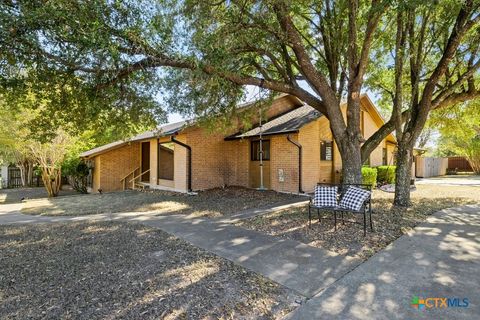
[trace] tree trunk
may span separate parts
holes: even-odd
[[[61,176],[61,171],[60,169],[52,168],[50,169],[41,167],[42,173],[42,179],[48,194],[48,197],[57,197],[60,190]]]
[[[399,141],[398,145],[396,161],[396,173],[395,190],[394,205],[400,207],[406,207],[410,206],[410,192],[411,170],[413,158],[412,156],[413,152],[413,146],[406,145],[402,142]]]
[[[362,165],[360,148],[360,144],[353,141],[341,141],[342,145],[338,147],[340,147],[340,153],[342,160],[342,183],[348,184],[351,183],[357,184],[362,183],[362,179],[361,170]]]
[[[23,163],[18,163],[17,166],[18,167],[20,171],[20,175],[22,187],[27,187],[25,171],[25,168]]]
[[[33,165],[31,161],[28,161],[26,164],[25,169],[26,167],[25,177],[26,175],[26,182],[28,186],[32,186],[33,184]]]

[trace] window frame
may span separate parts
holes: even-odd
[[[251,140],[250,149],[250,160],[253,161],[260,161],[259,152],[260,145],[260,141],[259,139],[257,140]],[[270,161],[271,156],[270,147],[270,139],[262,139],[263,154],[262,155],[262,161]]]
[[[320,160],[323,161],[333,161],[333,141],[331,140],[322,140],[320,143]],[[330,148],[331,150],[329,159],[327,159],[327,148]]]

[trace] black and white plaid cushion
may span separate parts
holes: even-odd
[[[313,205],[317,207],[336,207],[338,204],[337,197],[338,187],[336,186],[316,186],[313,201]]]
[[[355,211],[360,211],[364,203],[370,196],[371,192],[354,186],[350,186],[345,193],[341,199],[339,205],[339,207]]]

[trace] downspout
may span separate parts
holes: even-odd
[[[171,138],[171,142],[172,142],[181,146],[187,149],[188,153],[188,159],[189,157],[188,164],[188,192],[192,192],[192,159],[191,155],[192,155],[191,147],[188,145],[175,139],[175,138],[173,135]]]
[[[155,185],[157,185],[159,184],[160,174],[160,140],[161,139],[157,138],[157,171]]]
[[[287,140],[293,144],[297,147],[299,152],[298,163],[299,170],[298,175],[299,185],[298,190],[300,194],[303,193],[302,186],[302,145],[297,142],[293,140],[292,140],[290,135],[287,135]]]

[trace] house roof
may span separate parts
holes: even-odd
[[[319,111],[308,105],[303,105],[270,120],[262,125],[262,127],[258,126],[246,132],[235,134],[225,138],[225,140],[231,140],[252,137],[259,136],[261,129],[262,131],[262,135],[270,135],[290,133],[297,132],[303,126],[321,117],[322,115]]]
[[[262,136],[270,135],[291,133],[298,132],[301,127],[323,116],[323,114],[307,104],[303,105],[271,119],[262,125]],[[180,121],[175,123],[167,124],[160,127],[155,130],[147,131],[131,138],[110,143],[82,153],[79,157],[91,157],[112,149],[120,147],[130,142],[134,142],[173,135],[181,131],[195,122]],[[260,126],[257,126],[245,132],[239,132],[225,138],[225,140],[233,140],[259,136],[260,132]],[[362,94],[362,99],[365,99],[372,107],[374,117],[379,123],[383,124],[384,120],[372,102],[366,94]],[[246,108],[253,103],[241,105],[240,108]],[[388,137],[395,142],[397,142],[391,133]],[[284,94],[276,97],[277,99],[288,95]],[[346,104],[343,101],[342,105]]]
[[[172,135],[180,131],[187,125],[187,121],[179,121],[181,122],[172,123],[161,126],[157,129],[144,132],[133,137],[125,140],[121,140],[117,141],[104,145],[98,147],[87,151],[80,154],[80,157],[90,157],[115,148],[122,146],[131,142],[135,142],[155,138]]]

